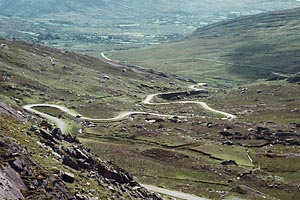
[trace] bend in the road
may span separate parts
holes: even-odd
[[[156,192],[162,194],[163,194],[174,197],[186,200],[208,200],[208,199],[196,196],[192,194],[189,194],[177,191],[170,190],[154,186],[145,184],[142,184],[143,187],[151,191]]]

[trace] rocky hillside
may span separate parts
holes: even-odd
[[[29,121],[24,121],[26,117],[20,112],[15,111],[1,101],[0,108],[0,194],[1,199],[74,199],[81,200],[112,199],[149,199],[158,200],[162,198],[155,194],[151,193],[139,185],[130,174],[111,163],[103,160],[97,156],[88,148],[82,145],[76,138],[71,135],[63,135],[59,129],[53,127],[46,121],[42,121],[38,127],[30,125]]]
[[[0,40],[0,142],[0,199],[6,198],[13,199],[76,199],[80,200],[87,199],[161,199],[160,197],[147,191],[136,182],[132,175],[121,169],[109,161],[104,161],[77,140],[75,136],[62,134],[60,129],[55,128],[50,124],[35,116],[27,116],[20,111],[23,105],[33,103],[54,103],[60,105],[64,105],[85,115],[97,117],[112,117],[121,111],[143,109],[135,102],[145,97],[148,93],[156,91],[174,90],[178,87],[177,83],[186,83],[183,79],[177,76],[146,69],[135,66],[123,65],[117,62],[102,61],[91,57],[77,54],[73,52],[61,50],[15,41]],[[75,119],[70,119],[67,133],[77,134],[81,124]],[[55,110],[47,110],[51,114],[68,120],[68,116]]]

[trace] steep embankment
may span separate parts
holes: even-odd
[[[192,78],[200,80],[216,81],[220,84],[230,84],[237,81],[243,81],[256,80],[260,78],[265,78],[274,72],[289,74],[290,73],[295,73],[299,71],[300,55],[299,33],[300,29],[299,21],[300,17],[300,8],[295,9],[268,13],[243,17],[218,23],[198,29],[188,38],[182,41],[144,49],[135,50],[120,52],[115,52],[112,56],[120,60],[166,71],[173,71]]]
[[[53,129],[51,124],[45,121],[41,122],[39,127],[31,126],[28,121],[24,122],[19,120],[25,120],[25,116],[20,112],[15,111],[4,103],[0,101],[0,175],[1,179],[0,194],[0,199],[68,199],[72,200],[105,199],[161,199],[160,197],[148,191],[141,186],[133,179],[132,175],[114,165],[109,162],[103,160],[94,154],[91,150],[84,146],[74,137],[70,135],[63,135],[59,128]]]

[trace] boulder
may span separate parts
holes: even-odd
[[[40,130],[40,135],[45,139],[50,141],[56,144],[57,143],[54,138],[49,132],[44,129],[40,129],[39,132]]]
[[[34,125],[33,124],[29,130],[32,131],[36,131],[37,130],[37,126]]]
[[[182,121],[177,117],[175,116],[169,119],[169,120],[174,123],[181,123]]]
[[[49,121],[43,120],[40,124],[40,126],[47,129],[52,130],[53,126],[53,125],[48,122]]]
[[[206,125],[206,127],[211,128],[215,125],[211,122],[208,122]]]
[[[225,160],[227,161],[223,161],[221,164],[226,166],[227,165],[234,165],[238,166],[239,165],[235,162],[237,161],[231,160]]]
[[[55,128],[51,133],[54,138],[60,141],[64,140],[63,139],[63,135],[62,132],[60,128]]]
[[[75,181],[75,177],[74,174],[66,172],[62,172],[61,175],[62,180],[68,183],[73,183]]]
[[[261,126],[257,126],[256,129],[258,133],[267,132],[271,131],[270,130],[269,128]]]
[[[239,186],[233,189],[233,190],[231,191],[236,192],[240,194],[246,194],[254,196],[256,198],[260,198],[265,199],[266,197],[266,195],[259,191],[244,185],[239,185]]]
[[[109,80],[111,78],[107,75],[104,75],[103,78]]]
[[[233,146],[235,144],[233,142],[228,140],[229,141],[226,141],[222,142],[222,145],[226,145]]]
[[[15,158],[17,159],[10,163],[10,164],[13,169],[19,173],[21,173],[23,171],[24,167],[24,165],[21,159],[19,158]]]
[[[223,131],[219,133],[221,134],[221,135],[226,137],[231,136],[234,134],[226,131]]]

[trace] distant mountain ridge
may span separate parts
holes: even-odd
[[[118,0],[114,1],[106,0],[42,0],[0,0],[0,6],[1,14],[4,15],[24,17],[38,17],[41,15],[56,14],[68,12],[77,12],[77,14],[113,14],[115,16],[123,16],[127,15],[129,17],[139,15],[151,15],[149,16],[159,15],[163,13],[173,12],[198,15],[203,16],[204,12],[206,16],[212,12],[212,15],[224,13],[232,11],[239,12],[248,11],[249,13],[254,12],[262,12],[279,9],[285,9],[293,7],[300,3],[296,1],[276,1],[276,3],[272,1],[251,1],[251,3],[246,1],[238,3],[238,2],[231,0],[217,0],[213,2],[206,0],[201,1],[193,0],[144,0],[142,3],[137,0]],[[100,11],[103,13],[95,13]]]
[[[134,0],[49,0],[0,0],[0,37],[9,38],[15,38],[32,43],[45,44],[57,48],[65,48],[87,53],[91,55],[96,56],[103,51],[109,51],[115,49],[124,49],[135,48],[178,40],[190,34],[198,27],[202,27],[206,25],[225,20],[235,18],[239,16],[248,15],[270,11],[293,8],[300,6],[300,2],[293,0],[288,1],[280,0],[275,1],[247,0],[240,1],[232,0],[217,0],[213,1],[207,0]]]
[[[243,32],[251,29],[272,28],[276,28],[281,26],[285,26],[288,23],[292,23],[297,24],[299,19],[300,13],[300,7],[293,9],[289,10],[275,11],[274,12],[258,14],[254,16],[244,16],[237,18],[212,24],[207,26],[198,28],[193,34],[193,36],[206,37],[204,36],[210,37],[216,31],[223,36],[227,34],[231,34],[236,31],[241,31]]]
[[[300,57],[299,59],[300,51],[299,35],[300,27],[300,8],[294,9],[260,14],[253,16],[245,16],[235,19],[222,22],[197,29],[193,34],[192,37],[199,38],[226,38],[233,41],[240,40],[244,42],[244,44],[236,47],[230,52],[223,56],[229,58],[232,62],[242,64],[259,66],[268,68],[272,68],[276,71],[290,73],[296,73],[300,71]],[[237,68],[233,66],[232,70],[234,73]],[[238,69],[238,73],[242,73],[242,71]],[[269,74],[267,71],[265,75]],[[245,61],[241,60],[242,57]]]
[[[151,67],[153,66],[158,69],[167,71],[172,70],[180,74],[200,80],[218,80],[222,80],[228,82],[251,80],[251,81],[271,76],[273,72],[277,72],[287,74],[292,74],[300,71],[300,38],[299,34],[300,30],[300,8],[297,8],[288,10],[264,13],[256,15],[246,16],[213,24],[199,28],[190,36],[180,41],[150,48],[115,53],[116,59],[141,65]]]

